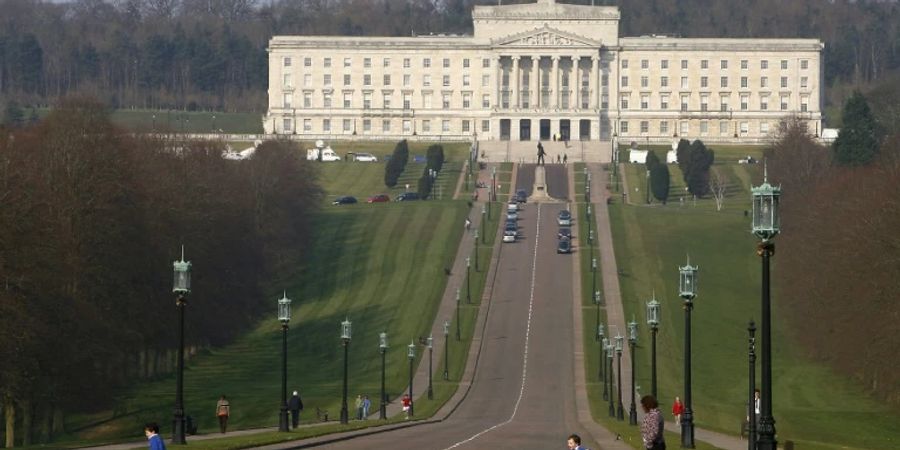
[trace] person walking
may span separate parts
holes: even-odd
[[[152,422],[146,424],[144,428],[144,433],[148,440],[148,446],[149,450],[166,450],[164,442],[159,435],[159,427],[157,423]]]
[[[641,400],[641,405],[644,412],[644,416],[640,428],[643,445],[644,448],[650,450],[665,450],[666,446],[664,438],[664,420],[658,409],[658,401],[651,395],[645,395]]]
[[[223,394],[217,403],[216,408],[216,415],[219,421],[220,431],[223,435],[227,430],[227,424],[230,414],[230,404],[225,395]]]
[[[408,394],[404,394],[401,401],[402,409],[406,414],[406,419],[410,418],[411,399]]]
[[[363,416],[363,404],[362,395],[358,393],[355,404],[357,413],[357,420],[362,420]]]
[[[367,419],[371,405],[371,402],[367,394],[363,396],[362,413],[362,417],[363,419]]]
[[[288,406],[291,413],[292,423],[292,428],[295,429],[299,426],[300,413],[303,408],[302,400],[299,395],[298,391],[294,390],[292,396],[289,400]]]
[[[571,434],[567,440],[567,448],[570,450],[588,450],[581,445],[581,439],[579,435],[575,434]]]
[[[684,411],[684,406],[679,397],[677,395],[673,404],[672,412],[676,422],[676,425],[680,425],[681,414],[682,415]]]
[[[563,155],[563,163],[564,165],[567,164],[567,155],[565,152]]]

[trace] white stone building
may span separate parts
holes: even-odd
[[[618,7],[569,5],[550,0],[529,4],[474,7],[474,34],[470,36],[431,34],[426,36],[398,37],[274,36],[269,43],[268,114],[263,118],[265,132],[313,138],[339,138],[394,139],[411,136],[427,139],[468,140],[549,140],[555,135],[573,140],[670,140],[675,137],[725,142],[755,142],[771,134],[784,116],[800,117],[816,135],[821,129],[822,41],[810,39],[694,39],[659,36],[618,37]]]

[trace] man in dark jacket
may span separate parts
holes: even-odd
[[[292,423],[292,428],[296,429],[299,424],[300,414],[303,408],[303,404],[301,399],[297,391],[293,391],[293,396],[289,399],[288,406],[291,413]]]

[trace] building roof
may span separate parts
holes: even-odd
[[[581,20],[588,19],[613,19],[618,20],[620,16],[618,7],[607,6],[574,5],[558,3],[554,0],[539,0],[535,3],[508,5],[484,6],[474,6],[472,14],[472,19],[477,20],[488,19],[492,20],[499,19],[527,19],[550,20],[573,19]]]

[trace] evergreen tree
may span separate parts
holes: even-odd
[[[670,188],[670,175],[668,167],[666,164],[656,164],[650,171],[650,184],[651,192],[655,198],[665,204],[666,204]]]
[[[707,194],[709,190],[709,170],[714,160],[714,155],[713,151],[708,149],[703,142],[699,140],[695,140],[690,146],[689,159],[687,162],[688,170],[685,179],[689,191],[693,196],[701,197]]]
[[[836,162],[843,165],[865,165],[872,161],[878,153],[878,141],[876,135],[876,123],[873,115],[865,98],[860,92],[856,91],[845,104],[843,110],[843,124],[838,137],[833,144],[833,155]]]

